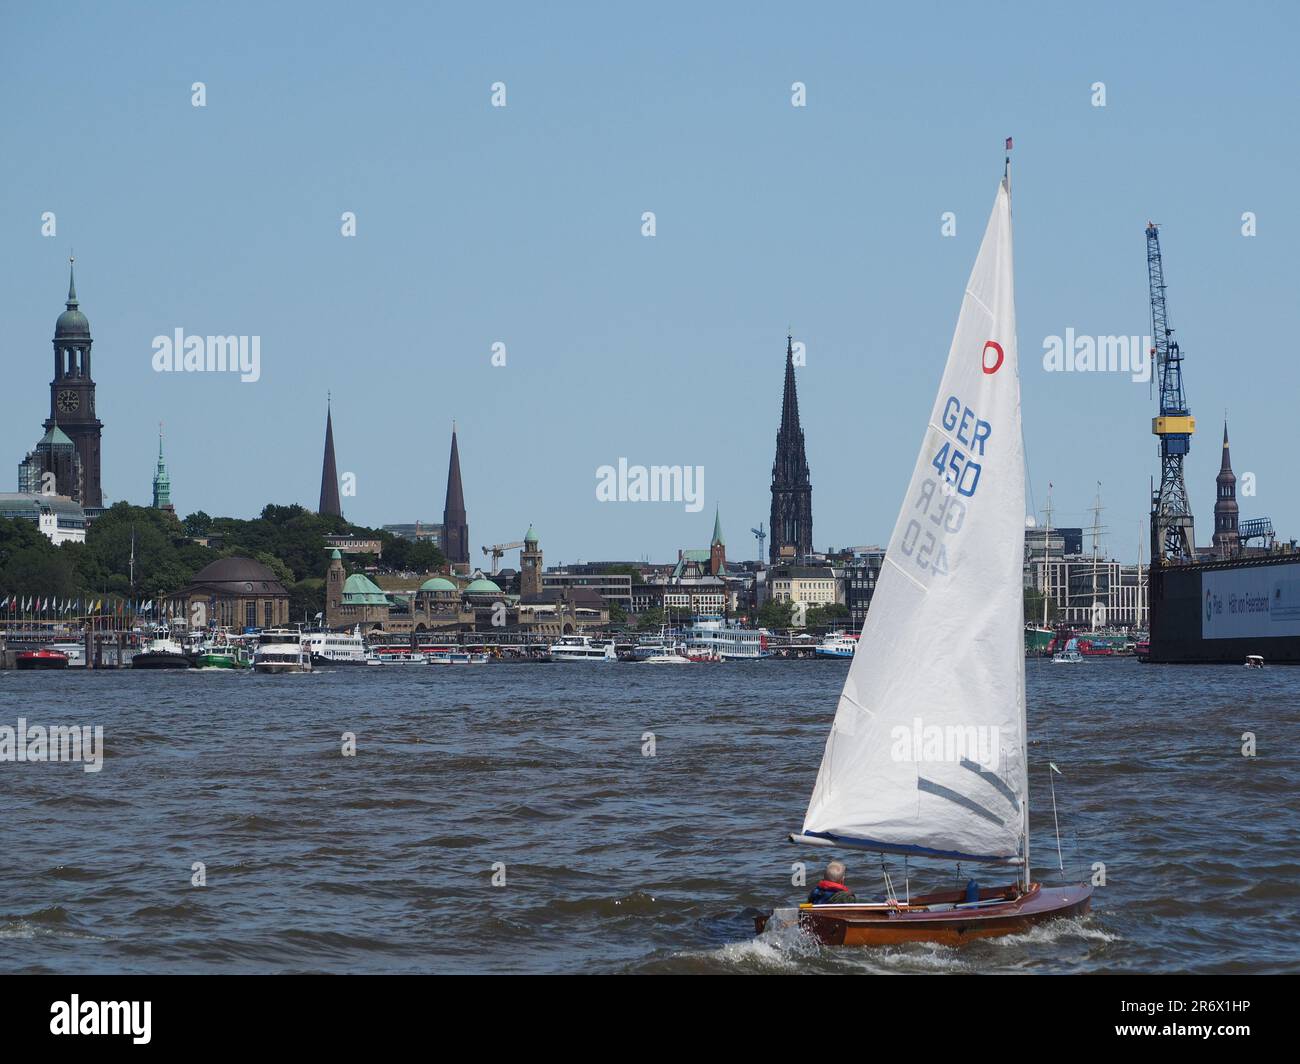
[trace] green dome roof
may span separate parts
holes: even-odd
[[[424,582],[420,587],[420,591],[437,592],[456,591],[456,585],[451,581],[442,577],[434,577]]]
[[[472,582],[465,589],[466,594],[501,594],[501,590],[499,586],[491,580],[485,578],[481,578]]]
[[[533,544],[538,542],[538,537],[531,523],[523,541],[527,544]]]
[[[56,338],[65,337],[90,337],[90,328],[87,318],[79,309],[69,308],[59,315],[56,324]]]
[[[389,600],[385,594],[376,584],[363,574],[358,573],[350,576],[345,581],[343,589],[343,601],[345,605],[388,605]]]

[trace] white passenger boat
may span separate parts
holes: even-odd
[[[853,657],[857,644],[856,638],[843,632],[835,632],[830,634],[816,647],[814,652],[817,657],[823,657],[849,659]]]
[[[555,662],[617,662],[616,645],[611,641],[603,645],[595,644],[588,636],[576,636],[574,637],[565,637],[561,642],[550,647],[551,660]]]
[[[306,673],[312,671],[311,649],[305,634],[298,630],[282,629],[266,629],[261,634],[253,658],[253,667],[256,671],[266,673]]]
[[[755,660],[768,657],[772,654],[766,643],[766,633],[762,630],[742,628],[736,621],[728,621],[718,616],[701,615],[684,632],[687,655],[700,660]]]
[[[369,666],[427,665],[431,663],[431,657],[423,653],[409,650],[394,650],[378,649],[367,652],[364,663]]]
[[[350,632],[312,631],[304,634],[311,651],[312,662],[316,666],[345,665],[366,665],[367,655],[367,647],[358,625]]]

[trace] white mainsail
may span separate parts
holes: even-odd
[[[1027,814],[1023,626],[1024,469],[1014,303],[1009,177],[1004,175],[967,287],[938,395],[839,704],[804,824],[804,838],[874,850],[988,861],[1025,859]]]

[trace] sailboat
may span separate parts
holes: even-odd
[[[1030,877],[1023,627],[1024,463],[1015,322],[1009,156],[967,288],[937,397],[838,706],[802,829],[789,837],[796,844],[937,859],[1012,870],[1011,883],[987,887],[973,877],[959,889],[921,895],[899,897],[887,873],[882,900],[784,908],[756,921],[758,928],[795,925],[828,945],[883,945],[921,941],[955,945],[976,938],[1013,933],[1044,920],[1087,912],[1091,885],[1044,886]]]

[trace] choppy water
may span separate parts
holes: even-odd
[[[1075,834],[1082,865],[1104,860],[1108,875],[1090,916],[956,949],[926,945],[885,950],[833,950],[798,936],[755,938],[752,915],[804,893],[789,886],[792,861],[822,862],[826,852],[803,852],[784,840],[801,822],[846,666],[839,662],[771,662],[668,668],[625,664],[342,669],[301,677],[152,672],[0,673],[0,723],[103,724],[107,757],[98,775],[74,765],[0,763],[0,970],[7,972],[857,972],[1300,971],[1300,756],[1296,755],[1300,670],[1144,666],[1130,660],[1029,666],[1035,875],[1050,880],[1056,859],[1045,763],[1056,761],[1068,868]],[[872,857],[850,854],[851,881],[872,891],[879,885]],[[1241,757],[1242,732],[1256,733],[1259,757]],[[340,757],[342,732],[357,734],[358,756]],[[207,887],[191,887],[192,862],[206,864]],[[505,863],[506,886],[491,885],[493,863]],[[641,754],[645,731],[656,735],[656,757]]]

